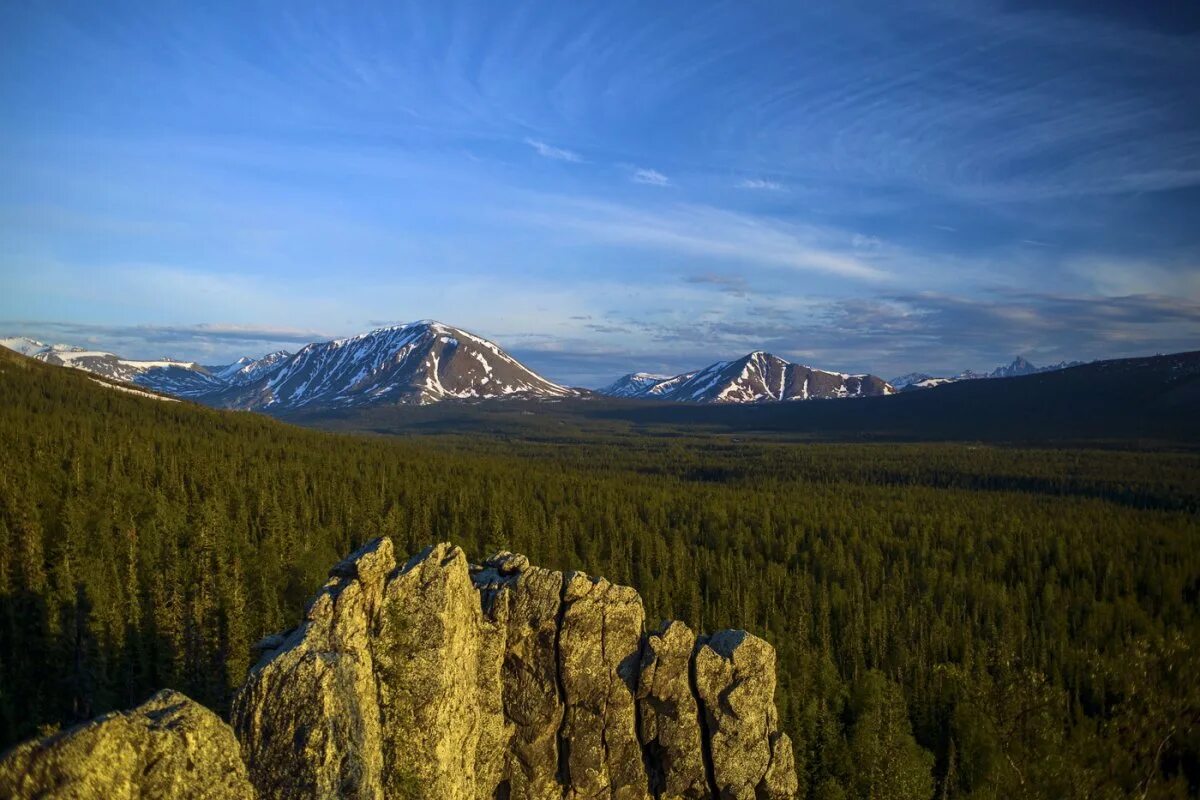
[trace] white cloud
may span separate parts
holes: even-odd
[[[786,187],[782,184],[771,180],[755,178],[744,179],[736,184],[736,188],[752,190],[769,191],[786,191]]]
[[[633,173],[631,179],[636,183],[657,186],[667,186],[671,185],[670,180],[667,176],[653,169],[643,168],[636,168]]]
[[[740,214],[706,206],[680,204],[665,210],[652,211],[632,206],[557,197],[542,204],[544,211],[519,215],[525,220],[560,231],[573,231],[603,243],[652,249],[689,256],[814,272],[858,280],[883,281],[891,277],[875,260],[846,246],[846,233],[827,231],[809,226],[793,225],[771,219]]]
[[[1200,302],[1200,266],[1189,260],[1171,262],[1093,256],[1077,259],[1067,264],[1068,270],[1090,283],[1093,291],[1108,296],[1141,295],[1158,295],[1196,302]]]
[[[524,141],[536,151],[538,155],[548,159],[577,163],[581,163],[583,159],[580,155],[572,151],[562,148],[556,147],[539,140],[528,138]]]

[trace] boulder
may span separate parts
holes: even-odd
[[[615,585],[602,578],[592,578],[578,571],[567,575],[563,595],[563,612],[559,635],[559,665],[565,703],[565,716],[561,738],[566,744],[566,777],[570,790],[567,797],[633,799],[648,798],[648,782],[637,735],[635,697],[644,613],[639,595],[630,587]]]
[[[183,800],[251,800],[255,797],[232,730],[218,716],[178,692],[164,689],[131,711],[110,713],[65,731],[19,745],[0,759],[0,796],[17,800],[134,800],[138,798],[179,798]]]
[[[496,624],[485,624],[479,592],[473,587],[464,551],[448,544],[437,544],[417,555],[388,582],[374,632],[375,675],[383,733],[384,790],[387,797],[407,797],[412,786],[421,786],[421,796],[463,800],[486,796],[500,777],[494,751],[505,743],[505,724],[500,703],[493,696],[481,697],[480,687],[496,692],[505,632]],[[480,741],[488,752],[480,766]],[[481,673],[494,670],[486,680]]]

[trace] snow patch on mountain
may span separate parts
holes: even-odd
[[[628,374],[599,392],[612,396],[662,399],[677,402],[712,403],[756,403],[893,394],[893,388],[878,377],[864,374],[858,375],[827,371],[792,363],[765,351],[755,351],[739,359],[714,363],[702,369],[667,378],[639,373]]]

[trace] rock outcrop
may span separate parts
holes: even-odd
[[[774,651],[768,643],[741,630],[726,630],[701,640],[694,658],[695,681],[705,721],[714,784],[720,797],[741,800],[791,798],[797,789],[790,738],[778,730],[777,714],[773,700],[775,685]]]
[[[130,713],[109,715],[72,731],[21,746],[0,761],[0,797],[156,797],[396,800],[419,797],[458,800],[684,800],[709,797],[776,800],[793,797],[797,786],[790,740],[779,729],[774,700],[776,655],[769,644],[741,630],[698,638],[681,622],[666,623],[647,636],[641,599],[633,589],[579,572],[560,573],[532,566],[524,556],[502,552],[480,565],[470,565],[461,549],[440,543],[398,565],[389,539],[377,539],[336,565],[295,629],[260,641],[262,657],[233,701],[230,727],[180,694],[163,692]]]
[[[268,649],[234,702],[232,718],[257,788],[264,798],[354,797],[543,800],[648,800],[652,798],[787,798],[797,790],[790,741],[777,727],[773,648],[744,631],[725,631],[699,640],[679,621],[644,636],[644,609],[635,590],[578,572],[561,573],[532,566],[524,556],[503,552],[474,567],[459,548],[439,543],[397,566],[388,540],[376,540],[339,564],[311,603],[300,628],[263,643]]]
[[[131,711],[110,713],[60,733],[19,745],[0,759],[0,797],[12,798],[133,800],[137,798],[180,798],[184,800],[252,800],[254,794],[232,730],[216,715],[178,692],[163,690]]]

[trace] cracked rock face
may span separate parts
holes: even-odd
[[[792,797],[796,790],[792,748],[789,738],[778,729],[777,714],[773,700],[775,687],[775,652],[768,643],[744,631],[725,630],[701,641],[694,657],[695,682],[704,717],[714,783],[719,797],[731,800],[749,800]]]
[[[454,800],[600,800],[792,797],[796,786],[790,741],[779,731],[774,703],[774,650],[765,642],[742,631],[724,631],[700,642],[683,623],[669,623],[645,636],[643,603],[635,590],[578,572],[562,573],[532,566],[524,556],[501,552],[479,566],[470,566],[460,548],[435,544],[398,566],[388,540],[376,540],[336,566],[297,630],[262,642],[267,651],[234,702],[233,719],[255,786],[263,798],[450,798]]]
[[[513,800],[537,800],[563,797],[563,788],[559,781],[559,737],[563,722],[564,707],[558,662],[560,613],[562,607],[563,573],[530,566],[524,556],[502,553],[487,561],[484,568],[476,572],[473,580],[480,591],[483,604],[495,614],[498,607],[504,608],[506,638],[501,666],[500,679],[503,713],[512,730],[506,761],[507,769],[501,784]]]
[[[647,760],[651,767],[651,789],[661,800],[691,800],[712,796],[705,769],[698,703],[691,679],[691,664],[697,638],[683,622],[674,621],[665,623],[645,640],[640,661],[637,694],[640,711],[639,735],[647,750]]]
[[[256,664],[234,701],[231,716],[256,788],[262,798],[342,797],[378,800],[383,797],[383,741],[380,699],[376,676],[374,630],[382,603],[385,581],[395,566],[390,539],[380,539],[370,543],[333,568],[330,579],[309,604],[304,621]]]
[[[791,743],[779,729],[774,703],[775,655],[769,644],[743,631],[723,631],[699,641],[682,622],[667,623],[646,636],[642,602],[635,590],[578,572],[565,573],[530,566],[526,557],[503,552],[474,567],[458,547],[439,543],[398,564],[390,540],[378,538],[335,566],[294,630],[264,638],[256,647],[264,652],[232,704],[232,731],[212,714],[176,693],[164,692],[130,713],[109,715],[67,733],[21,746],[0,761],[0,797],[158,797],[395,800],[420,797],[454,800],[684,800],[711,797],[778,800],[795,796],[796,784]]]
[[[164,689],[133,710],[107,714],[58,734],[21,744],[0,759],[0,796],[21,800],[25,798],[103,798],[109,800],[168,797],[189,800],[252,800],[255,796],[232,731],[218,716],[179,693]]]
[[[560,631],[559,666],[567,711],[561,737],[566,744],[566,776],[570,798],[612,798],[632,800],[648,797],[648,784],[636,728],[635,695],[644,613],[640,596],[633,589],[575,572],[568,575],[563,592],[564,607]]]

